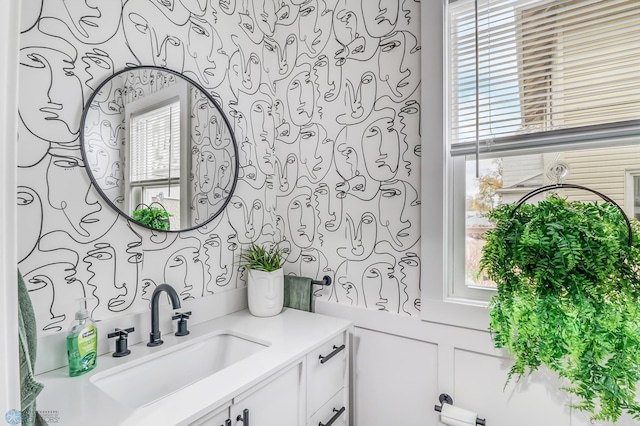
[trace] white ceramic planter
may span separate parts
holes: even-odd
[[[248,290],[248,305],[250,313],[255,316],[262,317],[267,317],[277,315],[282,311],[284,300],[284,275],[282,268],[272,272],[267,272],[250,269],[248,275],[248,280],[247,284]]]

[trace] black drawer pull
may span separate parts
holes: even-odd
[[[320,355],[319,357],[321,365],[322,364],[323,364],[329,360],[341,351],[345,349],[345,345],[344,344],[338,347],[334,345],[333,350],[329,355],[325,356]]]
[[[335,408],[333,410],[334,414],[335,413],[328,423],[325,424],[321,422],[320,421],[318,426],[330,426],[344,413],[346,408],[344,406],[339,410]]]
[[[248,409],[244,409],[242,415],[238,415],[236,419],[236,422],[242,422],[244,426],[250,426],[249,414],[249,410]]]

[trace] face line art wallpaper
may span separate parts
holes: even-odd
[[[212,0],[202,1],[112,0],[98,4],[80,0],[24,0],[23,9],[38,12],[23,14],[20,54],[18,169],[19,266],[31,295],[40,337],[67,330],[80,297],[90,297],[89,308],[97,321],[147,309],[153,287],[166,282],[174,286],[184,301],[246,286],[246,272],[239,265],[239,253],[250,243],[280,242],[288,250],[284,273],[317,278],[332,276],[333,286],[315,289],[315,296],[333,302],[418,317],[420,310],[420,2],[415,0]],[[80,150],[80,119],[84,105],[100,82],[124,68],[136,65],[153,65],[179,72],[199,83],[218,101],[236,136],[239,159],[239,180],[226,210],[207,225],[187,232],[165,233],[141,227],[115,212],[101,197],[86,173],[87,167],[100,174],[100,179],[116,186],[122,184],[127,164],[110,149],[95,149],[85,165]],[[214,198],[213,171],[230,161],[227,154],[215,159],[207,146],[220,145],[215,120],[200,115],[191,135],[199,141],[192,149],[193,166],[189,179],[200,195],[192,198],[195,216],[201,202]],[[108,117],[127,100],[115,89],[92,125],[91,137],[125,148],[124,129]],[[223,169],[215,179],[228,179]]]

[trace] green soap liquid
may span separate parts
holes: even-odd
[[[97,360],[96,348],[97,338],[97,330],[95,326],[91,325],[83,328],[76,333],[74,329],[67,337],[66,342],[69,364],[69,373],[71,377],[78,376],[90,371],[96,366]]]

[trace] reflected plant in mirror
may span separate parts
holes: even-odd
[[[105,200],[117,211],[140,225],[157,230],[177,231],[193,229],[208,223],[223,211],[234,191],[239,169],[237,144],[229,123],[218,104],[208,92],[194,81],[174,71],[153,66],[125,68],[101,83],[89,99],[83,112],[81,128],[81,150],[90,178]],[[159,206],[166,216],[160,219],[166,224],[154,225],[149,221],[150,207]]]
[[[164,208],[152,206],[140,205],[132,212],[132,218],[138,223],[153,229],[166,231],[170,229],[170,221],[169,219],[171,216]]]

